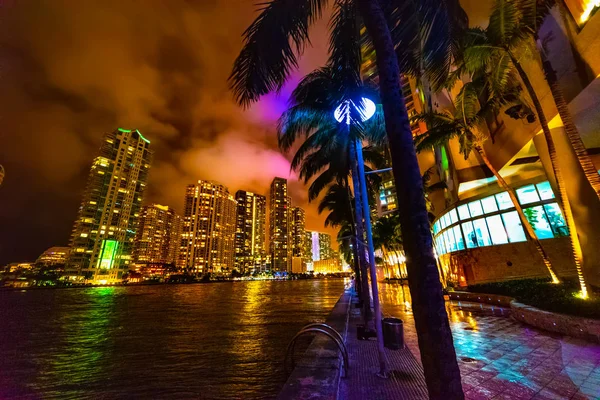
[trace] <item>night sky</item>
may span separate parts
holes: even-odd
[[[67,245],[92,160],[95,156],[103,134],[118,127],[138,129],[151,140],[155,155],[144,203],[156,202],[171,206],[182,212],[185,185],[200,179],[216,180],[228,186],[232,193],[241,188],[266,195],[270,181],[275,176],[289,177],[293,203],[307,209],[307,229],[323,230],[322,217],[318,217],[315,204],[307,205],[306,188],[290,175],[289,158],[277,150],[274,123],[284,109],[294,82],[323,62],[326,56],[326,20],[314,28],[312,36],[313,48],[308,50],[302,60],[301,68],[279,97],[272,94],[246,112],[236,106],[226,82],[233,61],[242,45],[241,34],[256,15],[252,0],[149,1],[0,0],[0,163],[6,168],[6,177],[0,189],[0,265],[15,261],[32,261],[49,246]]]

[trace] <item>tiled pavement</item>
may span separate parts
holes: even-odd
[[[466,398],[471,400],[488,399],[540,399],[600,399],[600,346],[579,340],[552,334],[529,327],[511,319],[509,310],[481,304],[452,302],[447,308],[462,376],[463,386]],[[416,358],[420,359],[407,286],[381,284],[380,291],[385,316],[395,316],[404,320],[407,345]]]

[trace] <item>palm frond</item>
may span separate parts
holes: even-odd
[[[360,69],[361,64],[360,29],[355,3],[353,0],[336,0],[334,6],[334,11],[330,21],[330,32],[329,55],[328,66],[341,75],[346,87],[356,87],[361,86]]]
[[[263,95],[275,90],[280,90],[292,70],[298,67],[298,55],[302,53],[309,40],[308,34],[310,25],[321,16],[328,0],[273,0],[269,2],[261,4],[260,14],[244,33],[244,45],[234,64],[229,80],[236,101],[243,106],[247,106],[256,101]]]
[[[496,0],[493,4],[492,11],[486,31],[490,40],[490,43],[496,46],[503,47],[513,42],[516,36],[519,36],[519,23],[522,16],[516,1],[510,0]]]

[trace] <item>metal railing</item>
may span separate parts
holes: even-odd
[[[312,323],[303,327],[293,338],[288,345],[284,361],[286,373],[289,373],[287,367],[290,356],[291,358],[292,371],[295,367],[294,352],[297,339],[301,336],[312,333],[318,334],[319,333],[328,337],[336,343],[339,350],[342,354],[343,362],[343,373],[342,377],[347,377],[349,368],[348,353],[342,337],[333,327],[323,323]]]

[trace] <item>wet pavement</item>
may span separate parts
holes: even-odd
[[[471,400],[488,399],[541,399],[600,399],[600,345],[542,331],[520,323],[510,318],[510,310],[483,304],[453,301],[447,304],[447,308],[462,376],[463,388],[466,398]],[[416,358],[420,360],[417,338],[412,314],[408,287],[395,284],[381,284],[380,291],[384,315],[404,319],[406,344]]]

